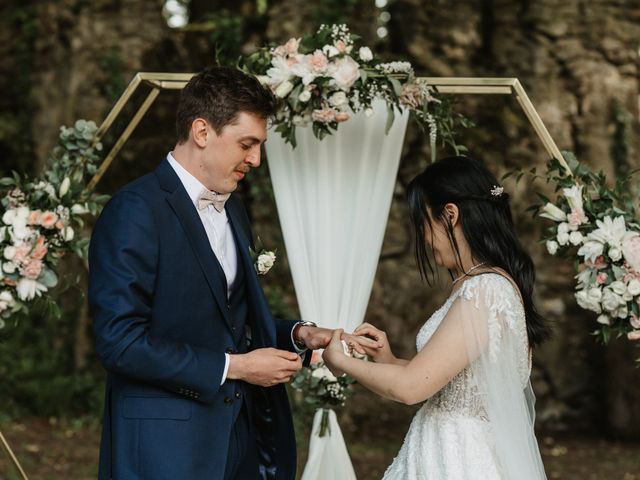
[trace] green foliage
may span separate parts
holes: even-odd
[[[115,47],[108,50],[98,61],[99,65],[103,72],[108,77],[108,82],[101,85],[100,91],[103,96],[113,101],[117,100],[125,89],[126,87],[126,81],[123,74],[122,58],[119,50]]]
[[[78,371],[74,369],[73,349],[68,347],[74,344],[73,318],[65,316],[58,318],[47,314],[41,307],[33,310],[27,321],[22,321],[10,330],[6,329],[0,331],[0,379],[0,392],[3,414],[14,417],[28,415],[53,416],[68,416],[87,415],[98,418],[102,407],[103,385],[103,374],[94,358],[90,367]]]

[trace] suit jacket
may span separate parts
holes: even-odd
[[[100,480],[159,479],[184,480],[223,479],[230,431],[242,401],[242,393],[251,388],[253,401],[248,404],[252,414],[261,413],[257,428],[272,451],[261,452],[264,470],[277,473],[265,478],[294,479],[296,462],[294,433],[286,391],[283,385],[267,388],[259,388],[228,379],[220,385],[225,363],[225,354],[237,351],[235,325],[231,322],[224,273],[208,241],[205,230],[190,198],[168,161],[164,160],[156,170],[126,186],[106,205],[94,228],[89,253],[90,274],[89,297],[98,354],[107,372],[104,421],[100,455]],[[290,334],[294,322],[272,318],[257,278],[249,252],[252,239],[249,220],[239,198],[233,194],[225,205],[238,249],[238,268],[244,271],[248,308],[247,321],[252,333],[252,348],[271,347],[293,350]]]

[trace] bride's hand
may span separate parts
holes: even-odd
[[[370,344],[360,343],[361,348],[365,351],[368,356],[376,362],[381,363],[394,363],[397,359],[392,352],[385,332],[368,323],[364,323],[354,330],[354,338],[356,342],[359,337],[373,340],[379,345],[375,348],[371,348]]]
[[[325,364],[331,371],[336,376],[342,375],[345,372],[339,367],[343,362],[349,356],[345,355],[344,345],[341,340],[341,337],[343,333],[343,329],[335,329],[333,333],[332,337],[329,343],[325,348],[322,355],[322,358]]]

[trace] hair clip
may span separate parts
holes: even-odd
[[[504,189],[502,186],[498,186],[494,185],[492,189],[490,191],[491,195],[494,196],[498,197],[502,195],[504,191]]]

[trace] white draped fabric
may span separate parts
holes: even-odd
[[[397,114],[390,132],[385,136],[387,116],[386,104],[380,100],[374,103],[374,114],[369,118],[362,112],[339,126],[337,132],[321,141],[315,138],[310,127],[296,129],[298,147],[294,149],[274,131],[270,131],[266,147],[269,168],[292,275],[302,318],[329,328],[343,328],[350,332],[363,321],[372,286],[382,244],[409,113]]]
[[[311,127],[296,128],[297,146],[295,150],[274,131],[270,131],[266,147],[269,169],[296,293],[302,318],[328,328],[343,328],[349,332],[362,323],[372,287],[383,240],[409,114],[405,111],[397,114],[389,133],[385,134],[387,110],[384,101],[376,101],[373,106],[373,115],[368,117],[362,112],[339,126],[337,132],[321,141],[314,137]],[[318,434],[319,414],[315,419],[310,443],[309,456],[303,476],[303,480],[338,479],[356,479],[335,415],[331,410],[330,415],[331,434],[322,438]]]
[[[336,479],[345,480],[355,480],[356,478],[336,416],[335,412],[331,409],[328,413],[328,417],[329,433],[324,436],[319,436],[321,426],[322,410],[318,409],[314,417],[312,432],[309,448],[308,460],[300,480]]]

